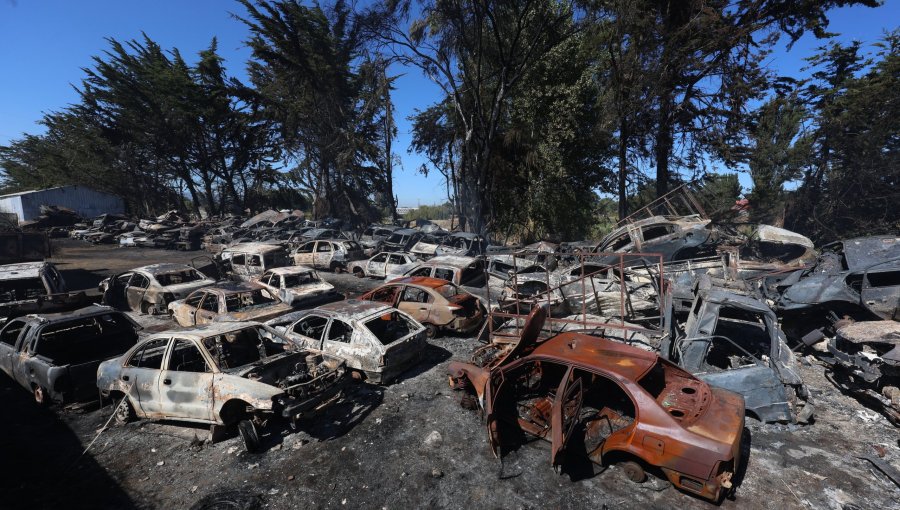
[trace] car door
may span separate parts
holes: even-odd
[[[314,268],[329,268],[330,263],[333,252],[333,248],[331,243],[327,241],[317,241],[316,252],[314,258]]]
[[[129,309],[133,311],[141,311],[144,298],[150,284],[150,279],[136,271],[131,277],[125,292],[125,298]]]
[[[381,253],[368,260],[366,271],[367,276],[385,276],[385,267],[388,257],[388,253]]]
[[[195,342],[191,340],[175,337],[173,341],[164,370],[162,370],[159,379],[160,413],[169,418],[190,420],[211,421],[213,417],[213,373],[211,365]]]
[[[385,275],[394,271],[394,269],[401,265],[405,264],[411,261],[404,256],[400,254],[390,254],[388,258],[382,274],[380,275],[385,277]]]
[[[13,371],[18,352],[17,347],[21,335],[26,328],[26,321],[21,319],[13,319],[6,324],[0,331],[0,369],[9,376],[13,378]]]
[[[131,271],[124,273],[112,276],[109,280],[107,288],[103,296],[103,303],[120,310],[128,308],[127,297],[127,291],[129,282],[133,274]]]
[[[323,351],[340,357],[346,360],[349,367],[358,369],[362,368],[360,360],[368,359],[375,362],[373,353],[369,352],[368,345],[361,343],[353,338],[353,329],[350,324],[340,319],[334,318],[329,323],[326,334],[323,336],[322,349]]]
[[[120,377],[129,389],[128,392],[133,404],[140,408],[142,414],[148,417],[160,417],[161,401],[159,391],[159,379],[164,356],[170,342],[170,337],[163,337],[148,340],[137,349],[129,358],[121,370]]]
[[[309,266],[314,264],[315,249],[316,241],[310,241],[300,245],[295,252],[293,256],[294,260],[294,265],[305,265]]]
[[[328,318],[324,316],[316,314],[309,314],[294,323],[288,331],[288,335],[294,340],[300,342],[304,347],[322,350],[322,340],[328,324]]]
[[[507,381],[505,376],[506,368],[492,370],[487,380],[484,394],[485,402],[484,407],[486,415],[485,420],[490,447],[495,457],[500,458],[504,455],[502,444],[500,417],[501,407],[506,399],[508,398],[507,394],[511,385]]]
[[[561,383],[552,409],[551,450],[551,464],[555,467],[562,463],[566,446],[573,433],[578,422],[583,402],[584,395],[582,378],[576,378],[572,381],[572,371],[571,366]]]
[[[219,314],[220,303],[219,296],[213,293],[206,293],[195,312],[193,323],[198,325],[210,323]]]
[[[411,316],[419,322],[424,323],[433,321],[430,320],[435,299],[426,289],[414,286],[404,286],[399,301],[396,306],[397,308]]]
[[[900,302],[898,302],[898,294],[900,294],[900,270],[886,267],[886,265],[873,268],[865,273],[860,294],[863,306],[874,314],[885,320],[897,320],[900,316]]]

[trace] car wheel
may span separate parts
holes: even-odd
[[[41,406],[45,406],[49,405],[49,399],[47,393],[45,389],[39,385],[35,385],[33,389],[33,393],[34,399],[37,404]]]
[[[145,315],[153,315],[153,309],[151,309],[150,304],[146,302],[142,302],[140,306],[140,312]]]
[[[432,339],[436,337],[438,333],[438,327],[433,324],[425,324],[427,338]]]
[[[116,424],[120,425],[124,425],[135,419],[135,412],[130,400],[126,395],[122,399],[116,407],[114,411],[114,419]]]
[[[628,479],[635,483],[643,483],[647,477],[643,467],[638,463],[634,461],[626,461],[621,466]]]
[[[243,441],[245,448],[248,453],[255,453],[259,451],[260,447],[260,438],[255,424],[250,420],[241,420],[238,424],[238,430]]]
[[[353,275],[357,277],[358,278],[363,278],[365,275],[362,269],[358,267],[354,267],[353,270]]]

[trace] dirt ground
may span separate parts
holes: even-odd
[[[524,446],[500,463],[490,452],[479,413],[460,408],[459,397],[447,387],[446,366],[451,359],[466,359],[475,345],[474,339],[441,337],[431,341],[425,361],[387,387],[356,383],[344,398],[307,423],[302,431],[275,431],[264,438],[264,453],[246,454],[237,436],[210,445],[207,427],[145,421],[104,429],[112,408],[38,409],[28,393],[4,378],[0,383],[0,402],[6,404],[0,422],[0,508],[200,508],[218,498],[235,508],[596,508],[708,508],[710,504],[673,489],[659,478],[635,485],[616,467],[556,474],[550,465],[548,444],[537,442]],[[724,508],[900,509],[900,488],[858,456],[884,454],[884,459],[900,470],[900,433],[881,416],[840,392],[825,379],[823,368],[814,361],[800,367],[818,412],[812,425],[766,425],[749,420],[745,433],[745,470],[738,474],[736,498],[722,502]],[[106,275],[148,263],[188,261],[198,253],[93,246],[65,239],[57,243],[54,259],[72,288],[93,288]],[[344,293],[355,295],[379,283],[344,275],[324,275]],[[82,451],[96,439],[86,454]]]

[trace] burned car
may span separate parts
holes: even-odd
[[[51,313],[72,310],[86,306],[92,301],[84,292],[67,292],[66,284],[62,276],[53,264],[48,262],[27,262],[0,266],[0,323],[9,318],[34,313]]]
[[[171,301],[182,299],[195,290],[214,285],[216,280],[205,275],[190,265],[169,263],[163,263],[139,267],[127,272],[115,275],[100,282],[98,289],[103,295],[103,303],[121,310],[139,311],[144,314],[165,314]]]
[[[408,277],[395,280],[363,295],[358,299],[378,302],[393,306],[411,316],[426,327],[429,338],[435,338],[442,330],[464,335],[477,330],[483,323],[487,310],[478,298],[446,280],[427,277]]]
[[[895,426],[900,426],[900,322],[892,321],[881,321],[859,322],[846,321],[837,328],[835,336],[829,339],[827,346],[828,354],[820,357],[831,367],[829,379],[840,388],[849,393],[854,394],[880,410]]]
[[[250,243],[240,243],[225,249],[218,255],[218,259],[226,266],[231,279],[238,281],[247,281],[255,277],[261,276],[266,270],[278,267],[284,267],[292,264],[286,250],[278,245],[255,242]]]
[[[585,459],[600,465],[619,463],[633,482],[646,480],[645,465],[659,468],[672,484],[679,489],[713,501],[718,501],[733,490],[732,478],[739,467],[744,420],[744,405],[741,395],[708,384],[653,353],[601,338],[572,332],[562,333],[537,344],[546,314],[543,308],[538,308],[530,317],[515,348],[497,362],[487,367],[457,362],[451,363],[448,369],[452,388],[474,393],[485,414],[489,444],[495,456],[502,458],[531,438],[541,438],[551,443],[551,465],[566,469],[567,463]]]
[[[178,324],[184,327],[205,324],[216,321],[245,321],[249,320],[264,321],[287,313],[293,309],[291,305],[283,302],[276,296],[272,295],[269,290],[256,283],[227,283],[211,287],[207,287],[193,292],[184,299],[171,302],[168,306],[169,313]]]
[[[375,383],[388,383],[421,360],[426,346],[426,329],[414,319],[405,313],[385,304],[356,300],[348,300],[322,306],[316,309],[291,313],[267,322],[289,338],[303,345],[344,359],[348,367]]]
[[[10,320],[0,331],[0,369],[21,386],[32,392],[35,400],[38,404],[69,403],[96,399],[96,375],[98,366],[105,360],[119,355],[131,348],[138,340],[137,332],[140,328],[123,313],[108,307],[94,305],[73,312],[53,314],[36,314]]]
[[[435,257],[421,263],[415,262],[396,267],[384,278],[389,281],[397,278],[408,277],[428,277],[450,281],[456,285],[477,287],[485,284],[485,262],[483,258],[447,255]]]
[[[334,239],[309,241],[302,244],[291,254],[294,265],[309,266],[318,269],[325,269],[335,272],[346,270],[351,262],[365,258],[362,247],[354,241]]]
[[[378,248],[382,241],[388,238],[394,231],[399,229],[400,227],[392,225],[385,225],[373,224],[366,228],[360,237],[359,242],[366,251],[369,256]]]
[[[325,405],[337,396],[346,381],[345,365],[341,360],[320,352],[301,348],[269,327],[252,322],[218,324],[172,332],[159,333],[146,338],[120,357],[102,363],[96,371],[95,386],[102,394],[118,403],[114,415],[117,422],[124,423],[136,418],[179,420],[225,426],[236,426],[248,451],[255,451],[260,447],[260,430],[276,419],[288,420],[295,423]]]
[[[900,317],[900,236],[875,236],[841,241],[824,246],[815,265],[809,269],[794,272],[788,276],[768,279],[765,286],[768,296],[775,300],[775,308],[786,316],[786,321],[799,328],[796,336],[801,336],[818,327],[826,316],[833,314],[839,318],[847,316],[857,320],[893,320]]]
[[[409,250],[426,235],[419,230],[406,228],[408,229],[398,229],[392,232],[382,243],[380,248],[384,251],[390,251],[403,252]]]
[[[468,256],[473,257],[485,254],[488,242],[481,236],[477,234],[468,232],[454,232],[444,237],[440,245],[436,249],[434,254],[438,256],[447,255]]]
[[[269,290],[271,294],[276,295],[284,302],[296,308],[308,308],[344,299],[343,295],[337,292],[331,284],[323,280],[315,270],[309,267],[301,266],[288,267],[271,269],[265,272],[258,280],[253,280]]]
[[[407,253],[398,253],[382,252],[374,256],[367,260],[357,261],[350,264],[348,271],[357,277],[384,278],[389,274],[395,273],[398,267],[413,263],[418,260],[415,256]]]
[[[697,216],[672,217],[654,216],[626,224],[612,231],[599,242],[593,251],[597,253],[606,252],[610,253],[631,252],[651,252],[663,255],[664,261],[685,259],[714,254],[715,246],[711,238],[712,230],[707,228],[711,221]],[[608,262],[613,262],[612,256]]]
[[[770,307],[758,299],[715,287],[697,289],[695,300],[681,336],[672,342],[666,341],[661,347],[662,355],[710,384],[743,394],[747,413],[764,422],[807,423],[815,410],[809,401],[809,392],[800,377],[794,353],[787,345],[785,336],[778,325],[777,317]]]

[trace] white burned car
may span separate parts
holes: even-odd
[[[303,348],[272,329],[258,322],[223,323],[152,335],[137,344],[123,355],[104,362],[97,368],[97,385],[102,395],[118,402],[115,412],[117,422],[124,423],[135,418],[168,419],[228,426],[236,425],[249,452],[259,448],[259,430],[275,418],[296,422],[331,401],[342,388],[347,376],[343,361],[323,353]]]
[[[266,323],[300,344],[344,359],[348,367],[365,375],[368,380],[378,383],[387,383],[420,361],[426,347],[426,330],[424,326],[405,313],[385,304],[358,300],[347,300],[322,306],[316,309],[296,312],[279,317]]]
[[[260,278],[255,281],[270,291],[271,294],[276,295],[284,302],[297,308],[302,307],[308,308],[344,299],[344,296],[337,292],[331,284],[323,280],[315,270],[309,267],[301,266],[293,266],[271,269],[265,272]]]
[[[397,272],[399,267],[413,263],[418,260],[415,256],[407,253],[399,252],[394,253],[390,252],[382,252],[374,256],[367,260],[357,261],[350,264],[347,270],[358,277],[384,278],[389,274],[393,274]]]
[[[168,304],[176,300],[183,299],[193,291],[214,285],[216,281],[187,264],[163,263],[140,267],[111,277],[101,281],[98,288],[103,294],[104,303],[121,310],[137,311],[147,314],[166,313]]]

